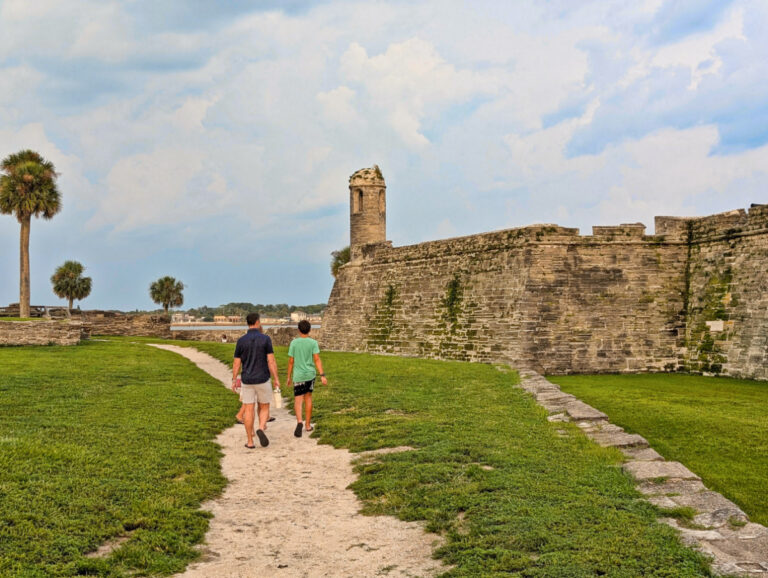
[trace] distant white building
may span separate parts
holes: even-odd
[[[173,313],[172,316],[172,323],[176,324],[181,323],[191,323],[196,321],[196,317],[185,313]]]
[[[297,322],[308,319],[308,314],[302,311],[295,311],[290,314],[291,323],[292,322],[297,323]]]

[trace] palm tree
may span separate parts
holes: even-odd
[[[30,280],[29,247],[31,216],[51,219],[61,209],[60,196],[56,184],[57,175],[53,164],[45,159],[37,152],[30,150],[23,150],[5,158],[0,165],[0,206],[1,214],[13,214],[21,224],[20,245],[20,317],[30,317]]]
[[[331,271],[335,279],[338,275],[339,271],[341,267],[350,261],[350,247],[348,246],[340,250],[332,252]]]
[[[73,309],[73,299],[81,300],[89,296],[92,286],[92,278],[82,276],[84,269],[83,265],[76,261],[66,261],[63,265],[59,266],[51,278],[54,293],[61,298],[69,299],[69,310]]]
[[[174,278],[169,276],[165,276],[152,283],[149,288],[150,296],[155,303],[162,304],[167,315],[170,306],[177,307],[183,305],[183,296],[182,292],[184,288],[184,284]]]

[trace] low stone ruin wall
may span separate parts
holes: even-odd
[[[241,336],[245,334],[245,330],[204,330],[189,330],[173,331],[173,339],[179,340],[202,341],[233,343],[237,341]],[[283,327],[273,327],[269,328],[264,331],[272,340],[273,345],[278,346],[288,346],[292,340],[299,335],[298,331],[295,326],[287,326]],[[310,336],[320,341],[321,335],[321,329],[313,329]]]
[[[106,311],[82,311],[80,318],[92,335],[119,336],[145,336],[172,339],[170,327],[170,317],[164,315],[128,314]]]
[[[87,329],[81,322],[53,321],[28,321],[24,322],[8,321],[0,321],[0,346],[41,345],[76,345],[82,337],[87,336]]]
[[[202,329],[198,330],[180,330],[172,331],[172,339],[178,340],[201,341],[232,343],[236,342],[241,336],[245,334],[245,330],[240,329],[234,330],[213,330]]]

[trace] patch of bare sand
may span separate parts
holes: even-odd
[[[294,438],[295,417],[285,409],[272,409],[276,420],[268,425],[267,433],[271,444],[266,448],[246,449],[244,427],[237,425],[222,432],[217,439],[223,450],[222,470],[229,482],[221,497],[203,505],[214,514],[207,536],[202,561],[193,564],[180,576],[197,577],[280,577],[425,576],[432,576],[449,569],[430,556],[439,539],[435,534],[427,534],[419,524],[403,522],[391,517],[359,515],[361,503],[348,487],[356,478],[350,463],[356,454],[319,444],[305,433],[302,438]],[[219,361],[195,349],[168,345],[155,345],[184,356],[229,387],[232,371]]]

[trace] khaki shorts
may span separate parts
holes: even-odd
[[[257,402],[261,404],[271,404],[273,396],[271,380],[260,384],[241,384],[240,399],[243,404],[252,404]]]

